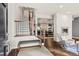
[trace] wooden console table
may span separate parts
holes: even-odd
[[[40,36],[36,36],[39,38],[43,40],[44,43],[46,39],[54,39],[54,37],[48,37]]]
[[[75,40],[75,44],[78,40],[79,42],[79,37],[73,37],[71,38]]]
[[[54,44],[52,42],[54,38],[55,37],[50,37],[38,36],[38,39],[39,37],[42,41],[42,44],[43,42],[45,46],[51,48],[52,48],[52,44]]]

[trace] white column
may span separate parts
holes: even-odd
[[[35,9],[35,35],[36,37],[37,35],[37,15],[36,14],[37,14]]]
[[[69,34],[65,35],[66,39],[72,39],[72,18],[73,20],[72,15],[68,14],[58,13],[55,14],[54,25],[54,32],[55,40],[58,41],[60,40],[56,37],[58,37],[57,34],[59,34],[59,36],[63,36],[64,34],[62,32],[62,28],[66,28],[64,27],[68,28],[68,33]]]

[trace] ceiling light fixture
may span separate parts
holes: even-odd
[[[63,5],[59,5],[59,8],[63,8],[64,6]]]

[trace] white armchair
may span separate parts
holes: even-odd
[[[79,42],[77,43],[75,43],[74,39],[66,39],[64,36],[64,38],[60,35],[58,35],[59,41],[60,46],[61,44],[61,48],[63,45],[63,48],[67,50],[76,54],[79,55]]]
[[[68,39],[70,40],[66,40],[65,43],[65,49],[78,55],[79,55],[79,43],[74,43],[76,42],[72,39]]]

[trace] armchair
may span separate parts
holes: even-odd
[[[69,39],[63,38],[63,36],[58,35],[59,43],[61,46],[62,47],[68,51],[72,52],[78,55],[79,55],[79,42],[75,43],[74,39]]]
[[[79,55],[79,43],[74,43],[76,42],[72,40],[74,39],[70,40],[72,41],[68,40],[70,42],[64,41],[66,42],[65,44],[65,46],[66,44],[65,49],[78,55]]]

